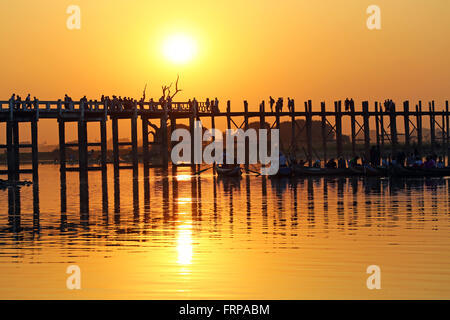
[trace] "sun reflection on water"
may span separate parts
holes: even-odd
[[[178,227],[177,248],[177,252],[178,254],[177,259],[177,263],[183,266],[191,265],[192,261],[193,252],[192,239],[192,224],[183,224]]]

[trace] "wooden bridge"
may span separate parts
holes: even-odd
[[[56,119],[59,127],[59,151],[61,206],[62,213],[66,211],[66,171],[79,171],[80,189],[80,212],[88,212],[88,189],[88,171],[100,170],[102,174],[103,203],[107,206],[108,201],[107,188],[107,121],[112,121],[114,184],[115,201],[119,201],[119,172],[123,169],[133,170],[133,198],[138,195],[138,118],[142,119],[142,157],[144,172],[144,181],[148,181],[151,164],[149,160],[149,149],[151,145],[160,144],[162,167],[169,167],[168,121],[172,130],[176,127],[176,119],[188,119],[191,132],[193,136],[195,120],[210,119],[210,128],[215,129],[215,118],[226,118],[227,128],[249,129],[249,119],[256,118],[260,128],[280,128],[281,120],[288,118],[291,123],[291,140],[288,152],[296,153],[300,139],[307,148],[303,150],[310,166],[314,157],[319,157],[316,149],[322,149],[322,159],[327,160],[333,148],[333,156],[344,156],[343,119],[350,120],[351,133],[350,138],[352,156],[358,153],[357,146],[363,146],[363,151],[368,157],[371,145],[376,145],[384,152],[388,151],[393,154],[402,149],[410,152],[413,145],[422,152],[425,145],[429,146],[429,152],[438,152],[442,155],[447,155],[447,166],[449,155],[449,110],[448,101],[436,109],[434,101],[429,102],[426,111],[422,106],[422,102],[418,101],[413,110],[408,101],[404,101],[402,110],[397,110],[395,104],[391,103],[387,106],[375,101],[370,109],[368,101],[363,101],[360,108],[355,108],[354,103],[345,102],[345,110],[342,110],[342,101],[334,101],[334,111],[327,110],[325,103],[320,103],[320,108],[313,109],[311,100],[306,101],[301,111],[296,110],[294,101],[290,102],[288,111],[283,111],[282,105],[270,106],[270,111],[265,111],[265,101],[261,102],[258,111],[249,111],[248,103],[244,101],[244,111],[231,111],[230,100],[226,105],[226,111],[220,112],[218,104],[198,101],[162,103],[135,101],[131,104],[85,101],[9,101],[0,101],[0,122],[6,122],[6,144],[0,146],[7,150],[7,170],[0,170],[0,174],[8,174],[8,180],[13,183],[20,180],[20,174],[32,174],[35,204],[39,204],[38,179],[38,127],[39,119]],[[119,120],[131,120],[131,141],[125,142],[119,141]],[[78,126],[78,143],[66,143],[65,126],[67,122],[76,122]],[[87,122],[96,122],[100,124],[100,142],[89,142],[87,136]],[[27,144],[21,143],[19,137],[19,123],[27,122],[31,124],[31,143]],[[32,169],[22,169],[20,163],[20,152],[21,148],[31,148],[32,160]],[[78,167],[67,167],[66,151],[68,147],[78,147]],[[10,187],[9,194],[9,206],[13,212],[20,211],[19,193]],[[88,148],[96,146],[101,150],[100,165],[90,166]],[[123,146],[131,146],[131,164],[121,164],[118,149]],[[317,119],[321,123],[321,144],[317,145],[317,137],[313,139],[313,123]],[[371,124],[375,123],[376,141],[371,141]],[[245,151],[246,167],[248,168],[249,146],[246,140]],[[156,139],[149,141],[149,135],[155,128],[160,131],[160,135],[153,134]],[[425,141],[423,132],[425,127],[429,127],[430,132],[429,139]],[[397,131],[397,122],[403,123],[403,132]],[[159,120],[159,128],[150,122]],[[429,122],[424,127],[424,120]],[[305,119],[298,123],[297,119]],[[149,191],[144,189],[145,195]]]
[[[112,120],[113,155],[114,175],[118,180],[120,169],[131,169],[136,178],[138,174],[138,118],[142,119],[142,158],[145,178],[151,165],[149,159],[149,145],[160,144],[162,166],[167,168],[169,160],[168,125],[169,120],[171,129],[176,128],[176,119],[189,119],[189,125],[192,135],[195,120],[211,119],[211,128],[215,128],[215,118],[226,117],[227,128],[231,129],[235,128],[248,129],[250,118],[257,118],[262,128],[266,126],[266,118],[274,119],[269,128],[279,128],[281,119],[288,118],[291,122],[291,146],[288,152],[295,152],[300,135],[304,133],[305,155],[310,165],[318,147],[322,150],[322,158],[327,159],[330,145],[334,143],[336,156],[343,156],[343,118],[349,118],[351,129],[351,154],[357,155],[357,145],[362,142],[365,154],[369,153],[371,143],[380,147],[383,152],[388,146],[392,154],[398,150],[401,143],[408,150],[414,137],[417,149],[421,150],[425,142],[430,144],[430,151],[448,155],[449,139],[449,112],[448,101],[436,110],[434,101],[428,102],[428,110],[424,110],[420,100],[411,111],[409,101],[404,101],[402,110],[397,110],[393,103],[386,109],[378,102],[374,102],[372,111],[368,101],[363,101],[359,111],[353,103],[346,103],[346,110],[342,111],[342,101],[334,101],[334,111],[327,110],[323,101],[317,111],[313,109],[311,100],[305,102],[303,111],[296,110],[294,101],[285,112],[282,106],[270,111],[265,111],[265,102],[260,102],[259,111],[249,111],[248,102],[244,101],[244,111],[231,111],[231,101],[227,101],[226,110],[222,113],[214,102],[199,102],[195,101],[163,103],[134,101],[131,106],[121,102],[61,101],[0,101],[0,122],[6,122],[6,144],[0,146],[7,149],[7,170],[1,170],[0,174],[7,174],[9,180],[19,180],[20,173],[31,173],[34,180],[38,179],[38,119],[56,119],[59,127],[59,151],[61,182],[65,182],[66,171],[79,171],[81,182],[87,182],[88,171],[101,170],[106,178],[107,150],[107,121]],[[78,143],[67,143],[65,137],[65,126],[66,122],[76,122],[78,126]],[[119,120],[131,120],[131,141],[119,142]],[[31,122],[31,144],[21,144],[19,137],[19,122]],[[87,122],[96,122],[100,124],[100,142],[89,142],[87,138]],[[32,169],[21,169],[20,164],[20,148],[32,148]],[[78,167],[67,167],[66,147],[77,147],[79,156]],[[88,147],[100,147],[101,153],[100,166],[89,166],[88,157]],[[322,141],[321,146],[313,146],[312,127],[313,120],[320,120]],[[121,165],[119,157],[120,146],[131,146],[131,165]],[[160,122],[159,128],[161,135],[156,141],[149,141],[149,134],[156,126],[149,122],[156,119]],[[429,120],[430,136],[429,141],[424,141],[423,128],[424,119]],[[370,119],[375,119],[376,141],[370,141]],[[403,120],[403,132],[397,131],[397,123],[399,118]],[[305,119],[301,128],[296,119]],[[248,160],[248,141],[246,141],[246,159]],[[244,119],[241,123],[235,118]],[[399,142],[399,135],[404,138]],[[436,129],[440,130],[438,137]]]

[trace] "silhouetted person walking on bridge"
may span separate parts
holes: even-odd
[[[347,97],[344,102],[345,110],[346,112],[349,111],[350,101]]]
[[[26,106],[27,109],[31,109],[31,99],[30,94],[28,94],[25,100]]]
[[[270,95],[269,101],[271,112],[273,112],[273,106],[275,102],[275,101]]]

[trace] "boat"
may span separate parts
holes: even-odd
[[[296,166],[295,165],[294,170],[295,175],[300,176],[336,176],[349,175],[353,175],[356,173],[355,172],[349,169],[345,168],[324,168],[306,167]]]
[[[216,170],[218,175],[224,177],[237,177],[242,175],[242,172],[240,166],[236,166],[231,168],[227,168],[220,166],[216,166]]]
[[[287,166],[281,166],[280,168],[279,166],[278,172],[275,174],[268,177],[272,178],[283,177],[288,177],[292,175],[292,171],[291,167]]]
[[[320,168],[310,167],[294,166],[293,170],[296,176],[301,176],[305,177],[314,176],[357,176],[380,177],[384,176],[399,177],[439,177],[450,176],[450,167],[440,168],[412,168],[396,166],[387,168],[380,166],[376,168],[368,165],[364,166],[358,166],[347,168]]]
[[[383,176],[387,175],[387,171],[383,168],[381,167],[375,168],[369,165],[366,165],[362,166],[356,166],[348,168],[356,175],[373,176]]]
[[[390,168],[390,175],[394,177],[439,177],[450,176],[450,167],[440,168],[411,168],[398,166],[394,166]]]

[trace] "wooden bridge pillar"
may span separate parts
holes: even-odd
[[[13,134],[13,124],[11,120],[8,120],[6,124],[6,134],[7,152],[8,181],[13,181],[14,179],[14,155]]]
[[[410,129],[409,110],[409,101],[404,101],[403,105],[404,111],[404,127],[405,137],[404,141],[405,143],[405,148],[407,152],[409,152],[410,146]]]
[[[134,109],[133,114],[131,120],[131,137],[132,157],[132,161],[133,179],[136,180],[138,179],[138,162],[139,164],[137,145],[138,147],[137,128],[137,105],[138,104],[134,103]]]
[[[449,105],[448,101],[446,101],[445,114],[446,114],[445,118],[446,126],[446,144],[447,162],[447,166],[449,166],[450,164],[450,130],[449,111]]]
[[[189,119],[189,124],[191,139],[191,167],[195,169],[196,164],[195,163],[195,138],[194,140],[195,134],[195,122],[197,117],[197,113],[196,111],[198,107],[198,104],[194,101],[192,110],[191,111]]]
[[[176,142],[171,141],[172,134],[177,128],[176,119],[175,115],[171,114],[169,118],[170,120],[170,131],[168,131],[168,137],[169,135],[168,141],[169,139],[169,145],[170,147],[168,151],[169,151],[169,155]],[[173,167],[173,162],[172,165]]]
[[[231,103],[229,99],[227,102],[226,114],[227,122],[227,130],[231,130]],[[225,161],[226,163],[226,158]]]
[[[107,212],[108,204],[108,198],[107,175],[107,133],[106,118],[100,122],[101,149],[101,166],[102,184],[102,188],[103,208],[104,212]]]
[[[310,167],[311,167],[313,163],[312,158],[312,113],[311,115],[312,109],[311,100],[308,100],[305,104],[306,132],[307,147],[308,159],[307,158]]]
[[[161,139],[162,139],[161,143],[162,163],[163,168],[168,168],[168,135],[167,128],[168,112],[168,108],[167,104],[163,104],[163,113],[160,119]],[[196,108],[196,106],[194,106],[194,111]]]
[[[79,166],[79,176],[80,184],[79,182],[80,196],[80,213],[84,214],[88,213],[88,199],[89,195],[88,188],[88,155],[87,132],[87,122],[83,119],[78,120],[78,144]]]
[[[396,110],[395,105],[396,104],[392,103],[389,108],[390,114],[390,126],[391,140],[392,156],[395,156],[397,149],[398,142],[397,138],[397,134],[396,115]]]
[[[445,119],[445,110],[442,110],[441,123],[441,142],[442,140],[441,148],[441,152],[443,159],[444,163],[446,163],[445,156],[446,158],[447,148],[446,133],[448,129],[446,126]]]
[[[245,137],[245,145],[244,143],[245,149],[245,168],[248,172],[249,166],[249,138]],[[244,101],[244,127],[245,131],[247,131],[249,127],[248,107],[248,102],[246,101]]]
[[[148,128],[148,117],[143,115],[141,116],[142,126],[142,143],[143,161],[144,179],[148,179],[149,175],[149,142],[148,137],[149,133]]]
[[[354,103],[350,102],[350,109],[351,127],[351,136],[352,154],[354,158],[356,155],[356,128],[355,111],[355,107]]]
[[[383,106],[380,102],[379,107],[380,109],[379,116],[381,136],[381,146],[384,153],[385,147],[385,143],[386,133],[384,127],[384,117],[385,109],[384,111]]]
[[[321,102],[321,127],[322,141],[322,145],[324,162],[326,165],[327,161],[327,141],[328,135],[327,128],[326,111],[326,107],[325,102]]]
[[[114,176],[114,180],[118,182],[119,180],[119,149],[118,128],[118,118],[114,117],[112,117],[112,128],[113,148],[113,158]]]
[[[265,101],[263,100],[260,105],[260,115],[259,119],[260,125],[260,129],[261,129],[265,128]]]
[[[369,114],[369,102],[367,101],[363,101],[362,103],[363,115],[363,119],[364,137],[365,155],[366,159],[370,159],[370,135]]]
[[[38,146],[38,112],[32,120],[31,125],[32,147],[32,162],[33,196],[33,220],[35,227],[37,222],[37,228],[39,228],[39,186],[39,173],[38,169],[39,165]]]
[[[280,130],[280,113],[282,106],[278,107],[276,107],[275,117],[275,121],[276,129]],[[282,146],[281,142],[280,144],[280,148]],[[278,105],[278,104],[279,103],[275,104]]]
[[[416,105],[416,117],[417,137],[417,143],[418,149],[420,154],[422,154],[422,146],[423,142],[422,129],[422,103],[420,100],[418,105]]]
[[[215,127],[215,114],[217,105],[211,109],[211,128],[213,131],[214,133]],[[215,175],[216,171],[216,164],[214,161],[213,168],[213,172]],[[212,140],[213,143],[216,139],[214,134]]]
[[[429,102],[429,106],[430,118],[429,116],[430,122],[430,137],[431,153],[433,154],[435,152],[436,144],[435,123],[436,125],[434,111],[435,113],[434,105],[434,101],[430,101],[432,102]]]
[[[336,101],[334,102],[335,106],[335,122],[336,138],[337,154],[338,158],[343,156],[342,143],[342,122],[341,105],[341,101]]]
[[[231,114],[230,116],[231,110],[231,103],[229,99],[227,102],[226,116],[227,120],[227,129],[231,129]]]
[[[376,133],[376,144],[379,149],[380,147],[380,128],[379,117],[378,102],[375,102],[375,115]]]
[[[293,99],[291,105],[291,111],[290,109],[291,115],[291,147],[292,153],[294,158],[296,158],[297,145],[296,141],[295,128],[296,128],[295,103]]]
[[[16,182],[20,180],[20,149],[19,144],[20,146],[19,129],[19,125],[18,121],[13,121],[12,123],[13,135],[13,145],[14,143],[13,154],[14,158],[13,165],[14,171],[13,178]]]
[[[266,129],[265,126],[265,102],[264,100],[260,103],[259,110],[260,111],[259,118],[259,125],[260,129]],[[259,138],[258,141],[258,153],[261,148],[261,142]]]
[[[66,200],[67,200],[66,191],[66,157],[65,134],[65,121],[60,117],[58,118],[59,138],[59,154],[60,176],[60,198],[61,212],[66,212],[67,205]]]
[[[38,121],[36,116],[35,116],[31,123],[32,153],[32,162],[33,180],[33,184],[38,185],[39,181],[38,176],[39,178],[38,171],[39,162],[38,155]]]

